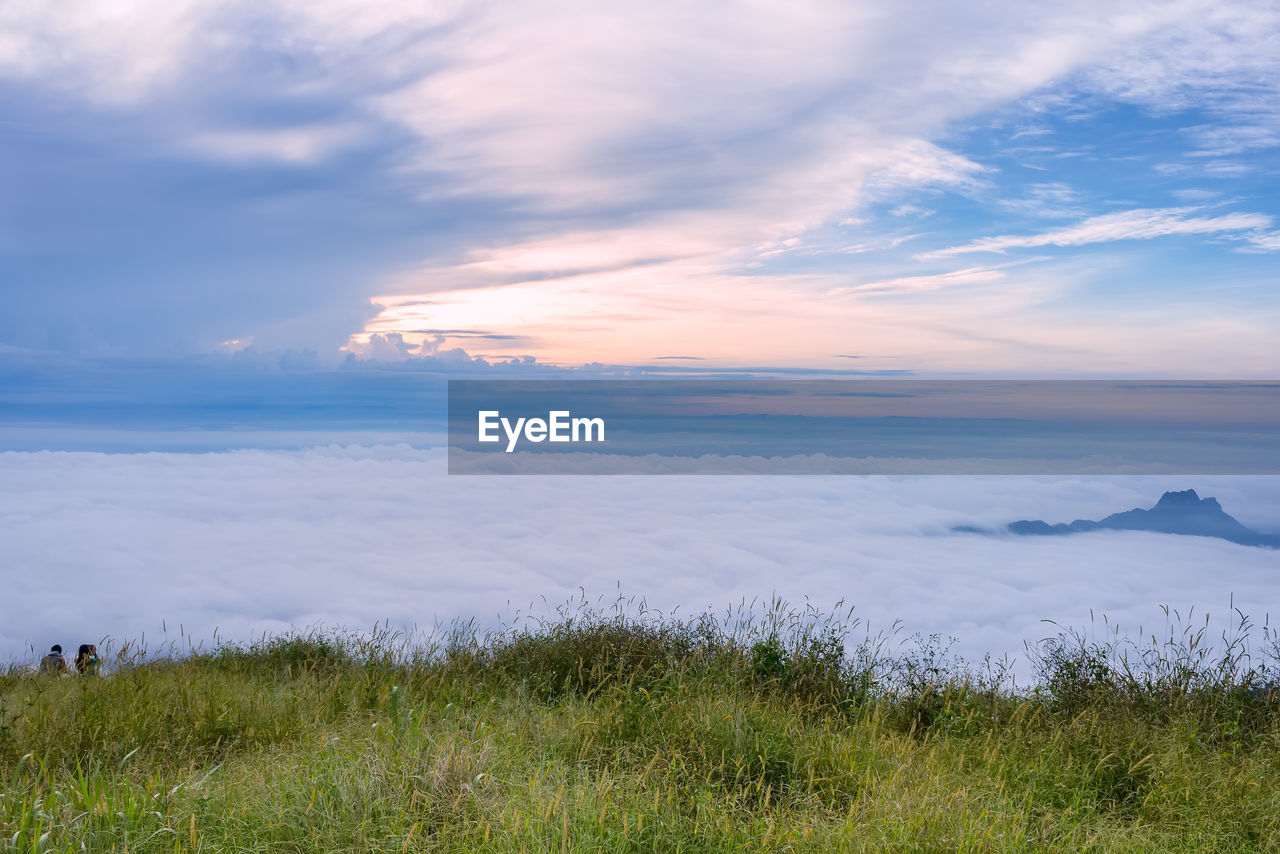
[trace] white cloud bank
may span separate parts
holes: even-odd
[[[0,622],[0,660],[23,658],[56,642],[71,646],[103,637],[160,639],[163,619],[170,636],[241,638],[319,622],[366,629],[381,620],[422,627],[463,615],[491,623],[509,607],[523,609],[543,595],[553,604],[584,588],[588,595],[640,594],[654,607],[692,612],[771,594],[828,606],[843,598],[880,628],[901,617],[908,631],[954,633],[967,656],[987,651],[1022,654],[1021,642],[1051,633],[1042,619],[1087,626],[1091,611],[1129,628],[1160,629],[1159,604],[1201,607],[1225,617],[1229,597],[1258,620],[1280,607],[1280,553],[1207,539],[1124,533],[1033,539],[951,534],[952,524],[996,525],[1028,516],[1063,521],[1152,504],[1164,489],[1192,487],[1219,498],[1241,521],[1262,529],[1280,528],[1280,487],[1274,478],[1228,478],[538,477],[447,477],[442,452],[394,447],[188,454],[0,453],[0,539],[3,549],[4,620]]]

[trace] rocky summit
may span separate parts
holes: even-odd
[[[1099,530],[1125,530],[1214,537],[1245,545],[1280,548],[1280,534],[1266,534],[1252,530],[1224,511],[1217,499],[1211,497],[1201,498],[1194,489],[1166,492],[1152,509],[1137,508],[1112,514],[1100,520],[1079,519],[1069,523],[1050,524],[1041,520],[1020,520],[1007,525],[1008,532],[1020,535],[1062,535]]]

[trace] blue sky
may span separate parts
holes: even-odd
[[[1045,375],[1272,376],[1277,366],[1278,102],[1280,13],[1269,3],[1078,3],[1053,6],[809,2],[783,8],[734,3],[606,8],[580,3],[253,3],[168,3],[86,2],[71,10],[14,4],[0,13],[0,358],[45,361],[45,370],[107,359],[178,365],[250,348],[255,357],[305,350],[335,368],[345,359],[536,358],[540,363],[840,369],[891,370]]]

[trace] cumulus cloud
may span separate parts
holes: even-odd
[[[377,622],[423,627],[462,615],[494,626],[502,615],[574,596],[580,587],[591,597],[622,591],[645,596],[653,607],[689,613],[771,594],[828,605],[843,599],[880,629],[900,618],[908,631],[953,633],[969,657],[988,651],[1021,655],[1021,643],[1053,633],[1041,620],[1088,626],[1091,609],[1132,630],[1161,618],[1156,605],[1197,606],[1225,616],[1229,599],[1259,620],[1276,608],[1275,552],[1208,539],[1117,532],[1040,539],[951,534],[953,524],[997,525],[1027,516],[1062,522],[1150,504],[1166,489],[1193,487],[1217,498],[1243,522],[1261,530],[1280,528],[1280,495],[1273,478],[723,477],[448,477],[442,451],[350,446],[285,452],[253,450],[205,454],[0,453],[0,538],[5,544],[7,617],[0,629],[0,656],[22,658],[54,642],[75,644],[103,637],[162,639],[162,620],[170,637],[243,639],[318,622],[365,629]]]

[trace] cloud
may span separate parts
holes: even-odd
[[[0,250],[0,277],[14,284],[14,306],[0,318],[0,341],[11,346],[101,355],[205,353],[225,341],[252,340],[267,348],[310,347],[328,356],[373,334],[409,333],[389,323],[400,299],[421,308],[430,294],[518,284],[553,301],[578,301],[583,323],[617,308],[613,288],[678,271],[681,292],[732,291],[753,270],[768,274],[789,264],[847,274],[855,247],[882,245],[869,210],[905,205],[941,212],[929,224],[945,221],[948,194],[988,204],[1004,175],[961,147],[953,130],[1034,96],[1069,101],[1082,90],[1162,108],[1208,102],[1211,123],[1242,130],[1206,137],[1197,167],[1229,180],[1270,137],[1266,99],[1244,84],[1269,77],[1273,15],[1201,4],[1121,5],[1086,0],[1044,11],[1017,2],[970,8],[811,0],[787,17],[766,6],[661,2],[623,9],[576,2],[355,3],[347,0],[208,3],[180,0],[158,12],[145,3],[90,0],[71,11],[17,3],[0,10],[0,99],[15,131],[0,140],[0,157],[24,166],[3,202],[12,230]],[[1063,214],[1068,206],[1062,192],[1032,188],[1020,212]],[[858,280],[889,281],[927,274],[903,259],[895,270],[870,265],[851,271]],[[467,325],[544,339],[542,330],[481,320]],[[421,312],[407,319],[413,329],[449,328]],[[705,326],[672,328],[671,337],[707,337]],[[576,297],[555,289],[571,275],[583,286]],[[674,302],[665,297],[638,315],[663,314]],[[782,290],[794,280],[776,279],[762,290]]]
[[[441,451],[349,446],[282,452],[251,450],[209,454],[0,453],[0,539],[5,543],[7,618],[0,627],[0,660],[23,656],[27,648],[143,635],[157,646],[165,620],[170,637],[239,639],[318,622],[368,629],[377,621],[428,628],[433,621],[474,616],[490,626],[504,613],[574,596],[580,586],[590,595],[643,594],[653,607],[690,613],[771,594],[828,605],[843,599],[880,629],[902,618],[908,631],[954,633],[965,655],[1007,652],[1022,658],[1021,643],[1052,632],[1041,620],[1089,626],[1090,608],[1131,630],[1161,619],[1157,604],[1226,611],[1229,598],[1259,620],[1277,607],[1274,553],[1207,539],[1120,532],[1034,540],[950,534],[955,524],[994,526],[1030,515],[1058,522],[1151,504],[1165,489],[1194,487],[1257,529],[1280,529],[1280,493],[1269,478],[641,477],[448,477]]]
[[[1280,251],[1280,232],[1272,231],[1258,233],[1248,236],[1249,244],[1258,251],[1263,252],[1275,252]]]
[[[821,368],[840,364],[830,355],[854,348],[869,354],[866,369],[963,370],[1025,375],[1143,372],[1161,376],[1264,376],[1276,368],[1267,343],[1274,336],[1275,310],[1267,303],[1252,302],[1246,311],[1233,311],[1202,297],[1172,300],[1100,314],[1087,303],[1067,303],[1074,290],[1095,284],[1108,287],[1131,271],[1113,259],[1018,257],[1016,263],[937,270],[937,264],[905,266],[891,262],[871,266],[869,273],[800,269],[769,271],[740,266],[726,271],[732,259],[692,258],[545,277],[487,267],[451,279],[448,267],[429,273],[442,286],[470,284],[466,289],[379,298],[380,314],[367,325],[371,333],[476,327],[527,332],[518,347],[445,336],[447,343],[486,358],[515,351],[552,364],[575,365],[596,360],[615,365],[646,365],[654,356],[674,352],[699,356],[722,368],[773,365]]]
[[[1142,38],[1127,44],[1110,57],[1081,71],[1074,81],[1083,88],[1167,116],[1184,111],[1210,119],[1181,128],[1194,146],[1177,165],[1184,171],[1227,180],[1241,177],[1251,171],[1251,164],[1226,159],[1273,149],[1280,144],[1280,117],[1274,83],[1280,76],[1280,54],[1273,47],[1280,36],[1280,10],[1270,3],[1172,4],[1151,12],[1152,24]]]
[[[1121,13],[1122,17],[1146,18],[1143,37],[1126,45],[1113,56],[1082,73],[1090,83],[1110,95],[1170,112],[1190,108],[1206,110],[1220,117],[1267,116],[1268,124],[1277,117],[1271,87],[1258,85],[1259,81],[1274,80],[1280,70],[1280,59],[1274,49],[1274,37],[1280,30],[1280,10],[1269,4],[1243,3],[1190,3],[1170,5],[1140,13]]]
[[[1187,202],[1198,203],[1215,200],[1221,197],[1222,193],[1218,191],[1201,188],[1185,188],[1172,191],[1176,198]]]
[[[831,292],[836,295],[845,294],[897,293],[908,292],[927,291],[960,285],[995,282],[1004,278],[1004,274],[997,269],[975,267],[939,274],[904,277],[837,288]]]
[[[0,13],[0,69],[19,78],[67,89],[83,87],[82,91],[95,99],[118,105],[137,101],[182,73],[193,56],[202,25],[208,20],[211,5],[193,0],[177,0],[157,9],[144,2],[110,2],[106,0],[90,0],[73,11],[34,4],[7,4]]]
[[[1066,247],[1113,241],[1147,239],[1174,235],[1225,234],[1250,241],[1270,227],[1273,218],[1266,214],[1237,212],[1212,216],[1192,216],[1204,208],[1194,207],[1137,209],[1092,217],[1072,226],[1031,235],[1007,235],[977,239],[970,243],[920,254],[917,258],[925,260],[976,252],[1004,252],[1010,249],[1052,246]]]
[[[1251,151],[1272,148],[1280,145],[1280,127],[1271,127],[1263,125],[1199,125],[1186,129],[1196,142],[1195,156],[1219,158],[1242,154]]]
[[[428,6],[394,1],[373,5],[342,0],[250,2],[246,1],[175,0],[158,9],[144,0],[88,0],[72,10],[58,10],[36,4],[10,4],[0,11],[0,72],[111,107],[137,109],[180,95],[201,95],[227,82],[243,83],[244,72],[256,72],[259,85],[250,98],[267,88],[286,87],[298,95],[328,87],[366,84],[368,75],[394,77],[405,74],[406,46],[424,33],[445,26],[460,13],[458,4],[444,2]],[[370,68],[366,58],[376,50],[399,61],[380,68]]]
[[[1048,218],[1064,218],[1081,216],[1082,212],[1078,204],[1080,195],[1074,188],[1063,182],[1032,183],[1026,187],[1023,198],[1003,198],[996,203],[999,207],[1020,215]]]
[[[335,153],[355,146],[367,137],[367,130],[348,122],[328,125],[300,126],[278,129],[221,130],[198,134],[190,139],[188,144],[194,151],[219,160],[236,161],[261,161],[303,165],[313,164],[326,159]]]
[[[407,342],[400,332],[373,333],[362,341],[352,343],[346,348],[352,355],[371,362],[396,363],[412,360],[426,361],[439,368],[488,365],[484,359],[473,357],[462,347],[447,347],[445,334],[435,331],[418,331],[416,343]],[[505,336],[496,336],[497,342],[507,340]],[[492,340],[495,336],[483,336]]]
[[[361,353],[363,357],[379,361],[401,361],[410,356],[415,347],[406,343],[400,333],[389,333],[385,335],[375,334],[370,336]]]

